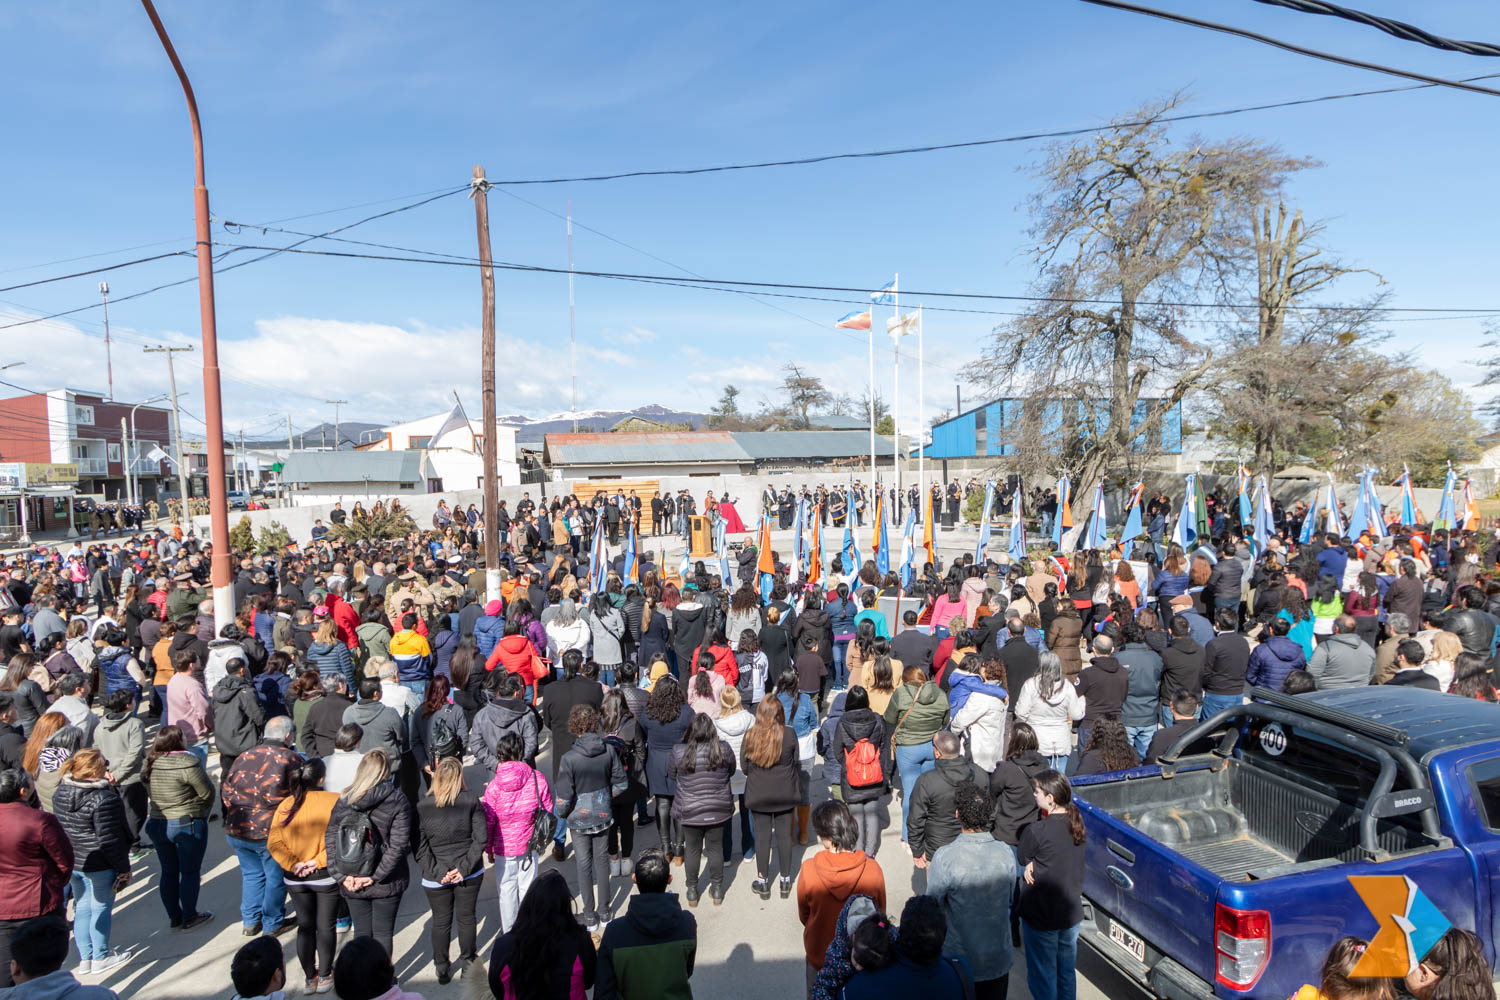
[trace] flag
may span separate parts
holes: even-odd
[[[910,589],[915,576],[914,562],[916,543],[915,539],[916,509],[908,509],[903,535],[903,545],[902,560],[899,573],[902,590]]]
[[[895,295],[897,291],[897,282],[894,280],[883,285],[878,291],[870,293],[872,303],[878,305],[894,305],[896,300]]]
[[[723,518],[718,518],[715,528],[715,545],[718,557],[722,585],[728,590],[733,590],[731,565],[728,556],[726,522]]]
[[[775,567],[771,546],[771,530],[769,518],[763,514],[759,523],[757,568],[759,575],[759,587],[763,602],[768,602],[774,581]]]
[[[935,527],[932,494],[929,489],[926,498],[926,503],[923,526],[922,545],[926,554],[926,562],[936,566],[935,551]]]
[[[590,595],[604,592],[607,578],[605,536],[602,519],[596,522],[591,546],[588,585],[588,591]]]
[[[1438,510],[1433,523],[1433,528],[1453,529],[1456,525],[1455,507],[1456,475],[1449,462]]]
[[[1318,519],[1320,502],[1319,497],[1321,492],[1319,489],[1315,494],[1311,505],[1304,519],[1299,536],[1299,544],[1305,545],[1311,543]]]
[[[817,584],[821,581],[823,572],[822,561],[822,516],[823,506],[819,502],[812,511],[813,525],[811,536],[811,548],[809,556],[809,566],[806,582],[810,584]]]
[[[872,309],[861,311],[851,312],[840,318],[835,324],[836,329],[871,330]]]
[[[1242,464],[1237,471],[1238,492],[1239,521],[1242,527],[1252,523],[1252,506],[1248,491],[1251,474]]]
[[[1144,531],[1142,520],[1142,504],[1144,483],[1139,481],[1132,492],[1128,505],[1126,520],[1120,539],[1122,545],[1139,537]]]
[[[875,561],[877,570],[883,578],[890,570],[890,557],[888,541],[886,520],[883,516],[883,497],[876,502],[876,525],[873,534],[875,549]]]
[[[1091,549],[1104,549],[1107,544],[1107,514],[1105,497],[1101,480],[1096,487],[1093,512],[1084,539],[1084,547]]]
[[[1405,526],[1411,526],[1417,524],[1417,519],[1415,507],[1415,501],[1409,469],[1404,465],[1403,475],[1400,480],[1401,494],[1400,523]]]
[[[1329,473],[1328,500],[1327,509],[1325,515],[1325,530],[1329,533],[1339,537],[1343,536],[1344,528],[1339,510],[1332,473]]]
[[[1356,540],[1369,525],[1369,510],[1366,487],[1365,474],[1361,473],[1358,480],[1358,488],[1356,502],[1351,510],[1348,528],[1349,535]]]
[[[1274,533],[1274,522],[1270,496],[1265,477],[1261,475],[1255,497],[1255,513],[1251,535],[1253,556],[1258,559],[1263,555],[1267,548],[1270,536]]]
[[[1206,495],[1203,490],[1197,488],[1196,480],[1194,494],[1195,499],[1194,512],[1198,544],[1204,544],[1210,537],[1211,533],[1206,504]]]
[[[975,563],[983,567],[987,560],[988,545],[991,537],[991,527],[990,523],[996,483],[992,480],[988,480],[986,484],[983,511],[979,528],[979,537],[975,551]]]
[[[891,317],[887,321],[887,332],[894,339],[915,333],[917,328],[918,318],[918,313],[912,312],[904,315]]]
[[[471,432],[470,424],[464,415],[460,406],[456,404],[448,416],[435,432],[429,437],[428,448],[434,448],[439,447],[439,442],[444,436],[453,431],[460,430]]]
[[[145,456],[146,460],[150,462],[160,462],[169,459],[169,455],[158,446],[154,446]]]
[[[1472,480],[1466,478],[1463,491],[1464,503],[1461,528],[1472,531],[1479,529],[1480,516],[1473,490]]]
[[[794,525],[793,557],[791,577],[795,578],[803,574],[805,553],[804,546],[804,533],[807,503],[806,499],[798,497]]]
[[[635,520],[633,511],[626,516],[627,530],[623,560],[623,567],[622,578],[626,584],[638,582],[638,575]]]
[[[1048,559],[1056,575],[1057,579],[1059,593],[1066,593],[1067,589],[1067,576],[1066,569],[1056,555],[1049,555]]]
[[[1024,523],[1022,519],[1021,490],[1017,489],[1013,494],[1012,507],[1012,522],[1007,550],[1013,564],[1018,563],[1026,557],[1026,544]]]
[[[1055,551],[1061,548],[1063,534],[1066,528],[1072,527],[1071,506],[1071,484],[1069,478],[1065,473],[1056,485],[1057,503],[1057,510],[1052,527],[1052,545]]]
[[[1196,500],[1197,483],[1196,474],[1188,474],[1185,483],[1184,496],[1173,535],[1173,541],[1186,552],[1190,550],[1198,535],[1196,520],[1197,498]]]
[[[1389,536],[1384,517],[1384,510],[1377,493],[1375,482],[1376,471],[1372,469],[1365,473],[1365,485],[1367,497],[1368,521],[1372,538],[1379,539]]]
[[[852,487],[847,487],[846,492],[847,496],[846,521],[841,549],[841,556],[847,573],[853,574],[857,572],[861,565],[861,555],[858,548],[853,527],[856,520],[853,492]]]

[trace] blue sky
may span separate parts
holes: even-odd
[[[1026,4],[758,3],[752,11],[721,4],[195,3],[160,0],[159,9],[193,78],[205,123],[212,210],[223,219],[280,224],[314,233],[464,182],[477,162],[496,180],[726,163],[969,139],[1100,123],[1180,88],[1198,111],[1401,84],[1399,80],[1318,62],[1246,41],[1066,0]],[[878,287],[898,270],[905,289],[1026,292],[1025,206],[1040,145],[1017,145],[785,169],[513,188],[490,195],[495,259],[555,266],[567,263],[561,214],[570,198],[577,222],[707,277]],[[181,93],[144,14],[134,3],[77,2],[0,8],[8,154],[0,159],[0,286],[192,245],[191,148]],[[288,412],[298,426],[333,416],[321,399],[348,398],[344,418],[388,421],[442,409],[455,389],[477,413],[479,277],[470,269],[286,255],[222,275],[217,285],[228,429],[272,433]],[[1430,89],[1174,126],[1177,135],[1251,135],[1326,164],[1293,180],[1290,198],[1310,216],[1328,220],[1328,243],[1350,262],[1382,272],[1399,306],[1500,306],[1493,280],[1495,98]],[[581,278],[576,288],[580,409],[657,403],[704,409],[731,380],[751,405],[772,396],[782,362],[799,361],[840,391],[859,394],[867,378],[864,341],[830,329],[848,305],[739,296]],[[499,272],[500,411],[543,415],[569,409],[566,279]],[[1496,61],[1429,50],[1356,25],[1235,0],[1178,1],[1177,8],[1356,57],[1455,78],[1500,70]],[[0,362],[26,360],[0,377],[28,387],[104,386],[103,329],[98,311],[0,332]],[[140,355],[144,343],[197,341],[197,289],[191,284],[111,307],[117,397],[138,399],[165,390],[161,357]],[[95,302],[101,276],[115,297],[194,273],[186,257],[0,295],[0,323]],[[458,196],[350,231],[348,237],[459,255],[475,254],[472,203]],[[927,411],[951,407],[962,367],[982,346],[995,317],[928,314]],[[1480,320],[1393,322],[1394,342],[1467,386],[1478,378]],[[1500,17],[1480,0],[1370,1],[1369,7],[1453,36],[1500,41]],[[578,268],[673,274],[669,265],[579,229],[574,251]],[[179,370],[187,411],[201,415],[201,389],[192,359]],[[215,240],[279,244],[294,236],[215,230]],[[902,369],[902,410],[915,411],[915,367]],[[890,397],[890,349],[882,337],[881,382]],[[1355,278],[1349,296],[1374,289]]]

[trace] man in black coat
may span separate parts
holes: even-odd
[[[1205,665],[1201,680],[1205,691],[1203,702],[1205,717],[1237,704],[1242,700],[1251,649],[1248,639],[1238,631],[1238,612],[1236,608],[1220,607],[1215,614],[1217,635],[1205,648]]]
[[[1096,635],[1093,641],[1093,656],[1090,663],[1080,673],[1077,685],[1077,693],[1085,699],[1085,715],[1078,725],[1078,747],[1080,753],[1087,748],[1094,725],[1106,719],[1119,719],[1129,684],[1129,675],[1114,656],[1115,642],[1108,635]]]
[[[933,636],[917,627],[918,613],[914,611],[906,611],[903,615],[904,628],[891,640],[891,656],[904,665],[921,665],[927,670],[936,649],[937,641]]]
[[[663,530],[664,514],[665,514],[664,505],[660,492],[655,492],[651,500],[652,526],[652,535],[661,534]]]
[[[1163,726],[1170,726],[1172,722],[1170,714],[1172,699],[1177,691],[1185,690],[1198,697],[1202,689],[1202,676],[1205,659],[1204,647],[1192,638],[1190,624],[1182,614],[1173,618],[1170,630],[1173,638],[1166,648],[1161,653],[1163,668],[1161,679],[1161,709]]]
[[[1039,653],[1025,638],[1025,627],[1019,616],[1009,618],[1006,623],[1007,639],[997,650],[997,656],[1005,666],[1008,691],[1012,692],[1012,704],[1024,685],[1039,669]]]
[[[945,729],[934,736],[933,743],[936,764],[934,769],[921,775],[914,785],[908,822],[908,843],[913,853],[915,866],[925,869],[936,851],[941,847],[956,840],[961,831],[956,812],[954,793],[958,784],[969,780],[983,788],[988,786],[989,776],[976,765],[964,758],[959,737]]]
[[[569,714],[574,705],[586,704],[598,709],[602,707],[603,691],[597,679],[580,676],[584,656],[579,650],[569,650],[562,655],[562,679],[546,685],[542,706],[543,724],[550,730],[552,779],[555,788],[562,758],[573,745],[575,738],[568,728]],[[559,862],[565,859],[566,820],[559,820],[554,838],[553,858]]]

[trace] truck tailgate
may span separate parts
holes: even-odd
[[[1094,946],[1143,982],[1165,954],[1173,956],[1192,974],[1210,984],[1215,981],[1214,955],[1215,902],[1220,879],[1200,866],[1179,857],[1129,825],[1082,800],[1077,800],[1087,832],[1084,894],[1096,911],[1091,928],[1087,915],[1083,931]]]

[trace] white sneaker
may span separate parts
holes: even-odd
[[[111,952],[101,959],[97,958],[92,961],[91,975],[100,975],[113,970],[129,961],[131,954],[127,952],[116,951]]]

